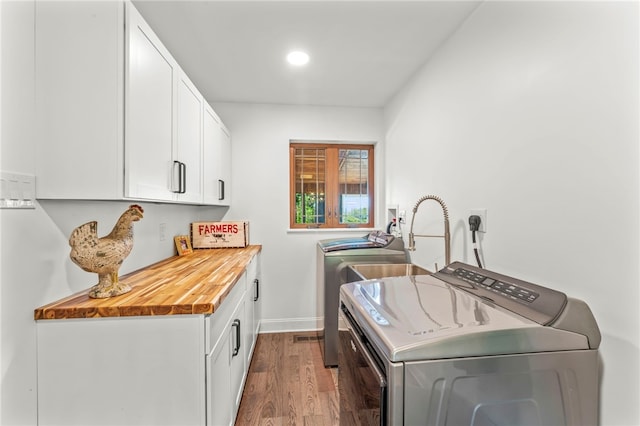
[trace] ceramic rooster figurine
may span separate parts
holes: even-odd
[[[70,256],[73,262],[85,271],[97,273],[99,277],[98,283],[89,290],[89,298],[106,298],[126,293],[131,290],[131,286],[118,282],[118,271],[125,258],[129,255],[133,247],[133,222],[140,220],[143,216],[143,210],[141,206],[133,204],[121,216],[110,233],[106,237],[98,238],[96,221],[89,222],[78,227],[72,232],[69,241],[71,248]]]

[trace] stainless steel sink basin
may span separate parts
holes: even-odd
[[[377,279],[387,277],[391,277],[417,275],[429,275],[433,273],[417,265],[409,263],[402,263],[400,264],[357,264],[349,266],[348,279],[350,282],[369,279]]]

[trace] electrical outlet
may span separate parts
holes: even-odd
[[[35,175],[4,172],[0,172],[0,208],[5,209],[11,208],[16,209],[34,209],[35,205],[34,201],[35,197]]]
[[[159,228],[159,240],[161,241],[165,241],[166,237],[166,223],[160,223]]]
[[[402,224],[406,223],[406,211],[404,210],[400,210],[402,211],[399,211],[398,219],[399,223],[403,223]]]
[[[480,226],[479,227],[478,232],[482,232],[486,233],[487,231],[487,209],[471,209],[469,216],[475,215],[479,216],[481,220]]]

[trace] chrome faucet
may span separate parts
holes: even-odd
[[[427,195],[420,198],[416,203],[413,209],[413,213],[409,233],[409,244],[408,251],[415,251],[415,237],[427,237],[444,238],[445,242],[445,258],[446,266],[451,263],[450,256],[450,232],[448,210],[444,202],[440,197],[433,195]],[[413,233],[414,219],[419,206],[424,200],[433,200],[439,203],[443,209],[444,219],[444,235],[418,235]]]

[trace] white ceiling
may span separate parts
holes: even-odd
[[[303,1],[133,0],[134,4],[209,102],[237,102],[371,107],[383,107],[391,98],[478,6],[479,1],[444,0],[440,1]],[[305,68],[294,68],[286,63],[285,56],[291,49],[302,49],[309,53],[311,60]]]

